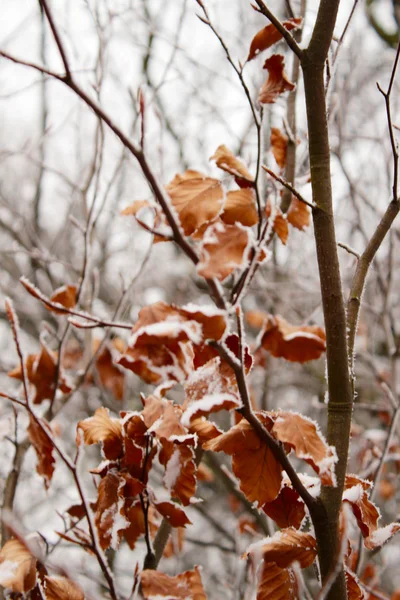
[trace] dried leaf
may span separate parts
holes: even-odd
[[[302,363],[319,358],[326,348],[326,337],[323,329],[316,326],[295,326],[291,325],[284,319],[278,315],[274,316],[270,315],[261,333],[261,345],[275,357],[284,358],[289,361]]]
[[[227,225],[221,222],[210,226],[204,235],[202,247],[200,251],[200,261],[197,266],[197,270],[198,274],[208,279],[216,278],[223,282],[233,271],[239,268],[243,268],[247,263],[250,249],[251,235],[251,230],[239,224],[233,225]]]
[[[347,593],[348,600],[364,600],[365,596],[364,592],[360,586],[358,578],[355,574],[345,567],[345,574]]]
[[[303,202],[294,196],[292,196],[290,207],[287,214],[287,219],[290,224],[294,227],[300,230],[303,230],[310,225],[310,208]]]
[[[182,508],[177,504],[168,500],[163,502],[155,502],[153,503],[158,512],[169,522],[172,527],[184,527],[188,524],[191,524],[191,522]]]
[[[106,458],[110,460],[118,459],[122,453],[122,428],[120,419],[110,418],[108,408],[100,407],[95,411],[95,415],[77,423],[77,431],[82,430],[84,437],[84,444],[90,445],[102,442],[103,446],[103,452]]]
[[[267,219],[270,219],[272,214],[272,229],[278,236],[285,246],[288,238],[289,231],[288,222],[286,217],[278,206],[271,207],[270,201],[268,199],[265,210]]]
[[[276,563],[277,566],[283,569],[288,567],[295,561],[303,568],[310,566],[314,561],[317,554],[315,537],[307,533],[295,530],[294,528],[288,528],[277,532],[272,536],[259,541],[251,545],[246,552],[246,556],[262,557],[266,563]]]
[[[184,443],[175,443],[164,440],[159,457],[159,461],[165,468],[165,472],[163,478],[163,482],[171,497],[179,499],[184,506],[189,505],[192,497],[194,496],[196,488],[196,470],[194,448]]]
[[[297,582],[292,570],[290,569],[280,569],[275,563],[271,562],[268,563],[262,562],[259,569],[257,595],[257,600],[297,600]]]
[[[277,413],[275,422],[272,428],[271,433],[279,440],[294,449],[297,457],[306,461],[319,475],[324,485],[335,485],[334,469],[337,457],[334,447],[328,446],[317,426],[312,420],[297,413],[283,411]]]
[[[51,427],[45,419],[39,419],[40,425],[32,416],[30,416],[30,423],[27,429],[28,436],[36,452],[38,460],[37,467],[38,474],[43,476],[46,489],[49,487],[55,468],[55,462],[54,447],[51,441],[42,428],[40,424],[48,431],[51,437],[52,435]]]
[[[358,525],[364,538],[370,536],[373,532],[377,530],[380,514],[376,506],[369,500],[367,482],[353,475],[346,477],[345,484],[345,489],[343,495],[343,502],[347,502],[351,506],[353,513],[357,520]]]
[[[233,225],[236,223],[240,223],[245,226],[250,227],[258,223],[259,220],[254,190],[249,188],[227,192],[226,200],[221,218],[223,222],[229,225]]]
[[[25,593],[31,590],[35,586],[36,580],[36,559],[32,556],[30,552],[23,542],[18,539],[11,539],[6,542],[0,552],[0,585],[16,593]]]
[[[215,160],[218,167],[234,176],[237,184],[241,187],[246,187],[254,185],[254,179],[241,159],[236,157],[225,145],[220,145],[217,149],[215,153],[209,160]]]
[[[285,168],[286,162],[286,158],[288,141],[288,137],[282,133],[280,129],[273,127],[271,130],[270,142],[272,151],[276,162],[281,169]]]
[[[259,31],[254,37],[251,43],[247,61],[250,61],[256,57],[261,52],[267,49],[282,39],[282,35],[274,25],[270,24]],[[302,24],[303,18],[291,18],[281,22],[287,31],[290,31],[294,29],[298,29]]]
[[[306,514],[304,502],[300,498],[297,492],[292,487],[285,485],[280,491],[276,499],[271,502],[264,504],[262,508],[265,513],[281,528],[293,527],[298,530]]]
[[[287,91],[293,91],[296,87],[294,83],[290,82],[284,70],[284,56],[276,54],[267,59],[263,67],[268,70],[268,78],[261,88],[258,100],[262,104],[275,103],[279,95]]]
[[[208,600],[203,587],[199,568],[195,567],[193,571],[187,571],[175,577],[171,577],[158,571],[150,570],[143,570],[140,575],[143,596],[148,600]]]
[[[208,441],[217,437],[223,433],[215,424],[207,420],[203,417],[191,420],[190,424],[188,428],[190,433],[196,434],[201,445]]]
[[[51,577],[45,576],[45,586],[46,600],[84,600],[84,593],[78,585],[65,577]]]
[[[215,220],[221,212],[224,202],[224,192],[220,181],[204,175],[196,171],[189,170],[181,175],[177,175],[166,187],[171,199],[172,204],[178,216],[185,235],[189,236],[196,232],[200,227]]]
[[[59,288],[54,291],[50,298],[50,302],[56,303],[67,309],[71,309],[75,307],[77,299],[77,287],[74,285],[67,285]],[[65,311],[59,310],[54,307],[46,306],[47,309],[58,314],[66,315]]]
[[[96,369],[99,375],[101,384],[119,401],[123,401],[125,382],[125,374],[123,370],[115,364],[113,354],[114,347],[110,344],[106,344],[96,361]],[[122,353],[126,348],[121,349]]]

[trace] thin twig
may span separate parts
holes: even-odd
[[[264,165],[262,165],[263,170],[267,172],[271,177],[280,183],[286,188],[300,201],[308,206],[312,209],[316,207],[313,204],[307,200],[288,182],[275,173],[270,169]]]

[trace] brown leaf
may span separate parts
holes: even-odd
[[[176,528],[172,529],[166,546],[163,553],[163,557],[168,558],[181,554],[184,546],[185,528]]]
[[[77,423],[77,431],[82,430],[84,437],[84,444],[89,445],[96,444],[102,441],[103,447],[103,451],[106,458],[110,460],[114,460],[120,457],[122,453],[122,427],[119,419],[110,418],[108,408],[100,407],[95,411],[95,415]]]
[[[241,159],[236,157],[225,145],[220,145],[217,149],[215,153],[209,160],[215,160],[218,167],[228,173],[234,176],[237,184],[241,187],[245,187],[252,186],[254,182],[254,178],[250,173]]]
[[[271,213],[273,218],[272,227],[273,231],[276,233],[285,246],[288,238],[289,231],[288,222],[286,217],[278,206],[271,207],[270,201],[268,200],[266,205],[265,212],[268,220],[271,218]]]
[[[282,35],[274,25],[270,24],[259,31],[252,40],[247,61],[250,61],[256,57],[261,52],[267,49],[282,39]],[[303,18],[291,18],[281,22],[287,31],[299,28],[302,24]]]
[[[282,133],[280,129],[272,127],[271,130],[270,142],[272,151],[276,162],[281,169],[285,168],[286,162],[287,147],[288,141],[288,137]]]
[[[150,202],[143,200],[136,200],[131,204],[127,207],[121,211],[121,215],[126,216],[136,216],[141,209],[146,208],[155,208],[150,203]]]
[[[345,574],[347,593],[348,600],[364,600],[365,595],[361,587],[360,587],[358,578],[355,574],[345,567]]]
[[[280,491],[276,499],[271,502],[264,504],[262,508],[265,513],[281,528],[294,527],[295,529],[299,529],[306,513],[304,503],[300,498],[297,492],[292,487],[285,485]]]
[[[142,590],[145,599],[150,600],[208,600],[203,587],[199,568],[195,567],[193,571],[187,571],[175,577],[171,577],[158,571],[150,570],[143,570],[140,575]]]
[[[170,501],[166,501],[162,502],[153,502],[153,504],[159,513],[169,522],[172,527],[185,527],[186,525],[191,523],[183,509],[177,504]]]
[[[96,360],[96,369],[99,375],[101,384],[119,401],[123,401],[125,382],[125,374],[123,370],[115,364],[113,355],[114,349],[113,344],[106,344]],[[126,348],[121,348],[122,353]]]
[[[194,448],[184,443],[175,443],[164,440],[159,457],[159,461],[165,468],[165,472],[163,478],[163,482],[171,497],[179,499],[184,506],[189,505],[192,497],[194,496],[196,488],[196,470]]]
[[[277,532],[272,536],[255,543],[250,546],[245,555],[256,555],[261,556],[266,563],[272,562],[282,569],[290,566],[295,560],[303,568],[310,566],[314,561],[317,554],[316,545],[316,541],[313,536],[307,533],[295,530],[294,528],[288,528]]]
[[[186,435],[187,432],[180,422],[182,414],[182,410],[180,406],[175,405],[170,401],[165,398],[159,398],[153,394],[144,400],[144,407],[142,414],[144,421],[150,432],[154,433],[159,439],[163,438],[168,439],[172,436],[179,436]]]
[[[221,218],[223,222],[229,225],[233,225],[236,223],[240,223],[245,226],[250,227],[258,223],[259,220],[254,189],[242,189],[228,192],[226,196],[226,200]]]
[[[207,279],[217,278],[221,281],[225,280],[233,271],[246,265],[250,250],[251,230],[239,224],[233,225],[227,225],[221,222],[210,226],[206,231],[203,238],[203,244],[200,251],[200,261],[197,265],[197,273]]]
[[[284,56],[276,54],[267,59],[263,67],[268,70],[268,78],[261,88],[258,100],[262,104],[275,103],[279,95],[287,91],[293,91],[296,87],[294,83],[290,82],[284,70]]]
[[[297,413],[281,411],[276,414],[276,419],[271,432],[277,439],[293,448],[297,457],[306,461],[319,475],[324,485],[335,485],[334,472],[334,467],[337,460],[336,453],[332,447],[328,446],[321,434],[316,423],[309,419]]]
[[[201,445],[208,441],[217,437],[223,433],[215,424],[207,420],[203,417],[201,417],[193,420],[192,419],[188,428],[190,433],[196,434]]]
[[[189,170],[181,175],[177,175],[166,187],[171,199],[172,204],[178,216],[185,235],[189,236],[196,232],[200,227],[215,220],[221,212],[224,202],[224,192],[220,181],[204,175],[196,171]]]
[[[270,315],[261,335],[261,345],[274,356],[280,358],[284,358],[289,361],[302,363],[319,358],[326,348],[326,337],[323,329],[316,326],[295,326],[291,325],[284,319],[278,315],[274,316]]]
[[[343,495],[343,502],[347,502],[351,506],[353,513],[357,520],[358,525],[362,534],[365,538],[371,535],[378,527],[378,522],[380,517],[380,513],[374,504],[368,499],[368,483],[361,479],[353,475],[349,476],[346,476],[345,485],[345,489]]]
[[[54,291],[50,298],[51,302],[59,304],[65,308],[71,309],[75,307],[77,299],[77,287],[74,285],[67,285],[59,288]],[[54,307],[46,306],[47,309],[58,314],[62,314],[65,315],[65,312]]]
[[[84,600],[84,594],[81,588],[75,583],[64,577],[51,577],[45,576],[45,586],[46,600]]]
[[[294,196],[292,196],[290,207],[287,214],[287,219],[290,224],[294,227],[300,230],[303,230],[310,225],[310,208],[303,202]]]
[[[127,520],[129,524],[125,530],[124,529],[123,535],[127,542],[131,550],[135,548],[136,543],[139,538],[140,537],[145,534],[146,529],[145,520],[141,503],[140,501],[136,501],[131,507],[127,509],[125,515]]]
[[[35,586],[36,580],[36,559],[32,556],[30,552],[23,542],[17,539],[11,539],[6,542],[0,552],[0,585],[16,593],[25,593],[31,590]]]
[[[298,596],[297,594],[298,588],[296,579],[291,569],[281,569],[273,562],[265,563],[263,561],[259,569],[257,595],[257,600],[297,600]]]
[[[271,450],[261,440],[248,422],[242,419],[239,423],[222,435],[207,442],[203,445],[204,449],[218,452],[222,451],[232,456],[232,466],[233,472],[238,479],[241,489],[250,502],[257,502],[259,506],[272,501],[278,496],[281,487],[282,477],[282,467],[275,458]],[[267,416],[257,413],[263,424],[270,431],[273,422]]]
[[[40,426],[38,422],[30,415],[30,423],[27,429],[28,436],[36,452],[38,460],[37,467],[38,474],[43,476],[46,489],[49,487],[55,468],[54,446],[49,438]],[[52,435],[50,424],[45,419],[40,419],[40,422],[47,431]]]

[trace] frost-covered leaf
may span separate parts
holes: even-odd
[[[27,356],[25,363],[26,374],[29,382],[35,389],[35,394],[33,400],[33,404],[40,404],[44,400],[53,398],[55,390],[56,382],[58,382],[58,389],[65,393],[69,393],[71,389],[67,382],[62,369],[58,369],[57,365],[58,359],[57,354],[48,349],[42,341],[40,354],[31,354]],[[22,381],[23,377],[21,367],[19,366],[8,373],[8,376]]]
[[[165,440],[162,445],[162,449],[159,456],[160,463],[165,467],[165,472],[163,478],[163,482],[171,497],[179,499],[185,507],[188,505],[196,490],[196,470],[194,450],[193,447],[185,443],[175,443]]]
[[[103,349],[96,360],[96,370],[99,376],[101,384],[118,400],[122,401],[124,393],[125,381],[125,373],[119,366],[115,364],[113,354],[116,348],[122,353],[126,348],[119,342],[121,341],[117,339],[110,343],[105,344]],[[96,340],[95,351],[100,343]]]
[[[256,57],[261,52],[267,49],[282,39],[282,35],[274,25],[270,24],[259,31],[254,37],[251,43],[247,61],[250,61]],[[303,18],[291,18],[282,22],[283,26],[289,31],[299,28],[302,24]]]
[[[257,596],[256,600],[297,600],[297,593],[298,589],[297,582],[292,569],[281,569],[273,562],[265,562],[263,561],[258,570],[258,577]]]
[[[162,398],[152,395],[143,400],[144,408],[141,414],[149,432],[155,435],[160,439],[164,438],[169,439],[173,436],[185,436],[187,433],[186,429],[181,425],[182,410],[180,406],[174,404],[165,398]]]
[[[178,216],[185,235],[189,236],[193,234],[202,226],[215,220],[222,210],[224,202],[224,191],[220,181],[193,170],[188,170],[181,175],[177,175],[166,187],[171,199],[172,204]]]
[[[250,229],[239,224],[231,225],[227,225],[221,221],[207,228],[203,238],[203,242],[200,253],[200,261],[197,265],[197,270],[198,274],[208,279],[216,278],[223,282],[232,272],[239,268],[246,266],[248,260],[252,238]]]
[[[281,528],[293,527],[298,530],[306,514],[304,502],[301,499],[296,491],[290,485],[284,485],[281,489],[276,499],[271,502],[264,504],[262,508],[265,513]]]
[[[191,523],[184,510],[177,504],[171,501],[165,501],[161,502],[153,502],[154,505],[157,511],[169,522],[172,527],[185,527],[186,525]]]
[[[195,567],[193,571],[187,571],[174,577],[169,576],[161,572],[152,570],[143,570],[140,575],[142,592],[145,599],[150,600],[208,600],[203,587],[199,568]]]
[[[365,596],[364,592],[360,586],[358,578],[355,574],[345,567],[345,575],[347,592],[348,600],[364,600]]]
[[[310,222],[311,214],[309,206],[294,196],[292,196],[290,207],[287,213],[287,218],[289,223],[294,227],[300,230],[304,230],[309,226]]]
[[[253,189],[246,188],[244,189],[231,191],[227,193],[226,200],[221,218],[223,222],[229,225],[233,225],[236,223],[240,223],[245,226],[250,227],[258,223],[259,218],[256,204],[255,193]]]
[[[214,424],[203,417],[201,417],[193,420],[192,419],[188,428],[190,433],[197,435],[199,443],[203,444],[208,441],[217,437],[224,432]]]
[[[37,464],[37,470],[38,474],[43,476],[46,489],[49,487],[55,468],[55,453],[53,444],[40,425],[52,435],[50,424],[44,419],[39,419],[40,424],[31,416],[30,419],[30,423],[27,429],[28,436],[36,452],[38,461]]]
[[[316,540],[311,534],[299,531],[293,528],[288,528],[281,531],[276,532],[273,536],[263,539],[251,545],[246,552],[246,556],[250,555],[256,559],[262,559],[267,563],[274,562],[279,568],[288,568],[293,562],[297,562],[301,568],[305,568],[311,565],[314,561],[317,554],[316,545]]]
[[[271,148],[276,162],[281,169],[285,168],[286,162],[286,158],[288,141],[288,137],[284,134],[283,134],[279,128],[272,127],[271,129],[270,142]]]
[[[285,246],[288,238],[289,231],[288,222],[286,217],[278,206],[271,207],[270,201],[268,201],[266,205],[265,212],[268,220],[272,220],[272,229],[278,236]]]
[[[254,182],[254,179],[241,159],[236,157],[225,145],[220,145],[217,149],[215,153],[209,160],[215,160],[218,167],[228,173],[234,176],[237,184],[241,187],[245,187],[252,186]]]
[[[66,285],[56,289],[50,297],[50,301],[53,303],[58,304],[65,308],[70,309],[74,308],[76,304],[77,298],[77,287],[74,285]],[[54,307],[46,306],[47,309],[53,312],[60,314],[65,314],[65,312]]]
[[[36,580],[36,560],[22,541],[18,539],[11,539],[6,542],[0,551],[0,585],[10,590],[15,593],[25,593],[31,590],[35,586]]]
[[[316,326],[295,326],[291,325],[279,315],[274,316],[270,315],[260,335],[261,345],[275,357],[284,358],[289,361],[302,363],[319,358],[326,348],[326,337],[323,329]]]
[[[400,523],[391,523],[388,525],[377,529],[371,533],[368,537],[364,539],[364,543],[367,549],[373,550],[382,546],[392,538],[400,529]]]
[[[103,453],[107,459],[112,460],[119,458],[122,452],[122,427],[119,419],[111,418],[108,409],[104,407],[100,407],[95,411],[95,415],[77,423],[78,437],[80,429],[83,433],[85,445],[90,445],[102,442],[103,446]]]
[[[378,529],[378,523],[380,516],[379,510],[377,508],[369,499],[368,495],[369,487],[367,482],[353,475],[346,476],[345,487],[342,500],[351,506],[353,513],[357,520],[358,525],[365,539]]]
[[[335,485],[334,469],[337,458],[336,453],[333,447],[328,446],[321,433],[318,428],[318,425],[310,419],[297,413],[283,411],[277,413],[271,432],[277,439],[293,448],[297,457],[306,461],[318,474],[325,485]]]
[[[268,70],[268,78],[261,88],[258,100],[262,104],[274,103],[281,94],[285,92],[294,90],[296,86],[288,78],[284,70],[284,56],[276,54],[266,60],[263,68]]]
[[[84,600],[84,593],[80,587],[69,579],[65,577],[51,577],[45,576],[45,596],[46,600]]]
[[[211,440],[203,445],[203,449],[219,452],[224,452],[232,456],[232,469],[239,482],[242,491],[251,502],[257,502],[259,506],[272,501],[278,496],[281,487],[282,477],[282,468],[266,444],[262,442],[250,424],[243,419],[239,423],[220,436]],[[270,418],[260,413],[256,413],[265,427],[270,430],[273,423]]]

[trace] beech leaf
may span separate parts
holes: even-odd
[[[187,571],[174,577],[169,576],[161,572],[153,570],[143,570],[140,575],[142,592],[146,600],[208,600],[203,587],[199,568],[195,567],[193,571]]]
[[[267,49],[283,38],[282,34],[272,23],[259,31],[254,37],[251,43],[247,61],[250,61],[256,57],[261,52]],[[299,28],[302,24],[303,18],[291,18],[282,22],[282,24],[288,32],[289,31]]]
[[[268,78],[263,85],[260,91],[259,97],[258,99],[261,104],[269,104],[274,103],[281,94],[287,91],[293,91],[296,86],[288,78],[284,70],[284,56],[276,54],[265,60],[264,68],[268,70]]]

